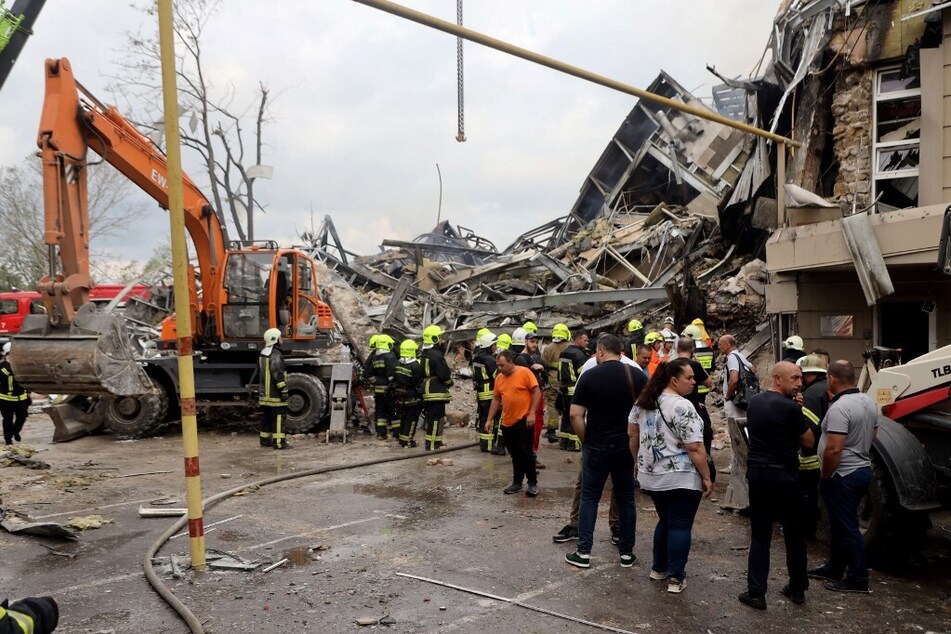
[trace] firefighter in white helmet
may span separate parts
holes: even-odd
[[[261,351],[258,361],[258,372],[260,379],[258,402],[262,415],[260,431],[260,446],[278,449],[290,449],[291,445],[286,440],[284,425],[287,412],[288,391],[286,366],[280,346],[282,339],[281,331],[276,328],[271,328],[264,332],[265,347]]]

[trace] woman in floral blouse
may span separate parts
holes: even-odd
[[[680,593],[686,585],[685,569],[690,547],[692,526],[702,496],[709,496],[713,490],[703,439],[703,423],[693,406],[684,396],[694,390],[694,374],[688,359],[678,358],[660,365],[640,394],[629,418],[629,435],[632,454],[637,456],[635,471],[642,489],[653,498],[658,517],[654,533],[651,580],[668,580],[668,592]]]

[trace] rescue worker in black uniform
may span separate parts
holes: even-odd
[[[445,359],[443,350],[442,329],[436,325],[429,325],[422,331],[423,347],[420,357],[424,377],[423,386],[423,396],[425,439],[425,449],[430,452],[442,447],[442,434],[447,404],[451,398],[448,388],[453,384],[451,372]]]
[[[475,353],[472,360],[473,384],[477,400],[477,427],[479,434],[480,451],[492,453],[496,455],[506,455],[500,429],[501,412],[496,417],[491,432],[486,432],[485,429],[489,408],[492,402],[497,366],[494,354],[497,337],[489,331],[477,337]]]
[[[391,385],[397,363],[397,356],[392,350],[395,341],[389,335],[381,334],[375,337],[375,348],[369,361],[370,367],[369,371],[374,393],[376,434],[379,439],[385,440],[389,430],[390,436],[396,439],[399,435],[400,421],[394,417],[394,400],[391,391]]]
[[[821,436],[821,422],[830,406],[829,390],[826,378],[827,365],[821,355],[811,354],[799,358],[796,363],[802,371],[804,384],[802,411],[804,417],[812,429],[817,442],[810,448],[799,448],[799,480],[803,495],[803,528],[807,541],[815,541],[819,517],[819,489],[821,458],[817,455],[818,441]]]
[[[574,335],[572,342],[562,352],[559,358],[559,370],[558,375],[561,386],[562,404],[563,408],[559,435],[560,441],[560,449],[575,452],[581,451],[581,444],[580,439],[575,433],[570,421],[570,406],[575,387],[581,368],[591,355],[587,352],[588,335],[582,331]]]
[[[688,337],[694,341],[693,359],[700,365],[706,375],[712,378],[716,369],[714,351],[707,345],[699,326],[692,324],[685,327],[680,336]],[[691,399],[704,424],[703,433],[703,442],[709,458],[711,450],[713,436],[712,423],[710,416],[705,404],[705,398],[712,388],[695,377],[696,383],[695,394]],[[715,480],[715,470],[711,470],[711,477]]]
[[[51,597],[28,597],[9,604],[5,598],[0,605],[0,634],[48,634],[54,631],[58,625],[59,613],[58,603]]]
[[[540,335],[536,332],[525,331],[524,338],[525,344],[524,348],[516,357],[514,363],[529,368],[534,374],[541,390],[541,397],[536,412],[529,414],[534,417],[533,440],[532,449],[536,470],[547,468],[539,461],[537,455],[540,436],[544,426],[545,402],[544,393],[547,385],[550,368],[544,359],[539,349]]]
[[[396,405],[400,412],[399,443],[401,447],[417,447],[415,437],[418,420],[422,411],[422,405],[423,371],[418,359],[418,346],[415,341],[407,339],[400,344],[400,358],[394,370],[393,381],[393,397]]]
[[[20,433],[23,429],[31,402],[27,391],[16,381],[8,358],[11,350],[11,342],[3,344],[2,353],[2,361],[0,361],[0,414],[2,414],[2,427],[5,444],[8,445],[21,440]]]
[[[260,383],[258,402],[262,415],[260,434],[260,446],[278,449],[290,449],[291,445],[286,441],[284,423],[287,413],[288,390],[286,366],[281,348],[281,331],[275,327],[264,332],[265,348],[261,351],[258,361],[258,372]]]
[[[640,346],[644,344],[646,334],[641,322],[636,319],[631,319],[627,326],[628,337],[626,341],[625,350],[625,354],[632,360],[636,359],[637,355],[637,351]]]

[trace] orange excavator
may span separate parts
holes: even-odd
[[[112,107],[103,105],[75,79],[68,59],[46,60],[46,91],[38,137],[43,174],[45,217],[44,240],[49,249],[50,273],[37,284],[47,314],[29,316],[13,341],[11,361],[19,381],[33,392],[98,396],[105,425],[122,437],[141,437],[159,430],[178,406],[175,319],[190,318],[194,337],[196,395],[199,405],[236,405],[247,403],[264,331],[273,326],[282,330],[289,374],[288,433],[306,431],[327,414],[329,386],[335,416],[345,418],[352,371],[351,364],[322,364],[319,354],[332,337],[333,313],[320,298],[314,260],[300,250],[281,248],[273,241],[227,242],[216,211],[191,180],[183,175],[185,224],[199,268],[189,267],[189,316],[171,316],[163,324],[158,356],[137,358],[120,318],[99,312],[89,297],[95,285],[89,274],[89,224],[86,192],[90,149],[168,209],[167,165],[162,151]],[[56,271],[57,258],[63,270]]]

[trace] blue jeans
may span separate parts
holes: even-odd
[[[610,475],[617,505],[619,521],[619,552],[624,555],[633,553],[635,537],[636,515],[634,500],[634,459],[627,443],[606,447],[593,447],[582,444],[582,482],[578,528],[579,536],[577,551],[584,554],[590,553],[592,546],[598,507],[608,475]]]
[[[682,581],[686,576],[685,569],[690,549],[692,527],[701,499],[701,491],[686,489],[674,489],[665,491],[652,491],[648,492],[653,499],[658,516],[658,521],[654,531],[652,569],[658,572],[665,572],[667,576]]]
[[[827,509],[830,533],[830,556],[824,567],[834,577],[838,577],[845,573],[847,582],[868,585],[868,570],[864,542],[859,528],[858,509],[860,502],[867,493],[871,477],[871,468],[863,467],[845,476],[836,474],[829,478],[820,479],[820,490]]]

